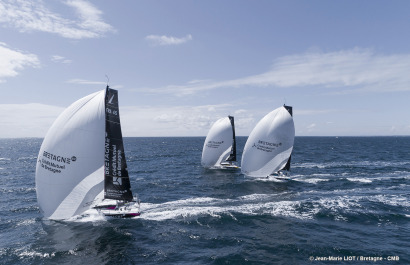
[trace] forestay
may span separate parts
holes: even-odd
[[[246,175],[254,177],[265,177],[278,172],[284,168],[289,160],[293,149],[295,130],[292,114],[292,108],[287,106],[283,106],[272,111],[259,121],[249,136],[245,145],[242,157],[241,166],[242,172]]]

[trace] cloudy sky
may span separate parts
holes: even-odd
[[[0,127],[0,137],[43,137],[57,116],[74,101],[88,94],[105,88],[107,82],[120,93],[120,110],[124,136],[205,136],[214,121],[226,115],[235,116],[237,134],[247,136],[258,121],[266,114],[284,104],[294,106],[294,118],[297,136],[410,135],[410,1],[371,1],[353,0],[339,1],[317,0],[308,1],[236,0],[175,0],[171,1],[139,0],[112,1],[108,0],[0,0]]]

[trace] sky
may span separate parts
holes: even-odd
[[[119,91],[120,114],[124,136],[205,136],[213,123],[219,118],[229,115],[234,115],[237,135],[247,136],[262,117],[284,104],[293,106],[296,136],[357,136],[410,135],[410,1],[318,0],[258,0],[172,0],[167,1],[151,0],[0,0],[0,138],[31,137],[44,137],[52,123],[64,109],[79,98],[103,89],[108,84]]]

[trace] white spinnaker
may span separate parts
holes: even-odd
[[[66,219],[82,213],[90,207],[94,199],[103,189],[104,176],[102,168],[104,164],[105,120],[105,89],[87,96],[73,103],[58,117],[46,134],[39,152],[36,170],[36,185],[37,197],[40,208],[46,218],[55,219]]]
[[[267,114],[265,117],[260,120],[251,133],[248,138],[243,151],[241,163],[241,171],[246,175],[254,177],[265,177],[282,169],[286,164],[292,152],[294,143],[295,129],[293,119],[285,107],[280,107]]]
[[[229,117],[225,117],[216,121],[211,128],[205,140],[202,153],[202,157],[201,162],[202,166],[207,167],[215,167],[220,166],[220,163],[225,161],[229,156],[232,147],[233,141],[233,132],[231,123]]]

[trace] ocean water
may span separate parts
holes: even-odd
[[[201,167],[200,162],[204,137],[171,138],[125,138],[125,148],[133,192],[138,194],[141,201],[142,216],[134,219],[108,219],[95,214],[90,214],[68,221],[52,221],[43,219],[37,204],[34,178],[37,154],[43,139],[0,139],[0,264],[260,264],[410,264],[410,137],[296,137],[291,170],[293,180],[286,182],[281,182],[265,179],[252,179],[241,174],[239,170],[208,170]],[[239,160],[247,137],[238,137]]]

